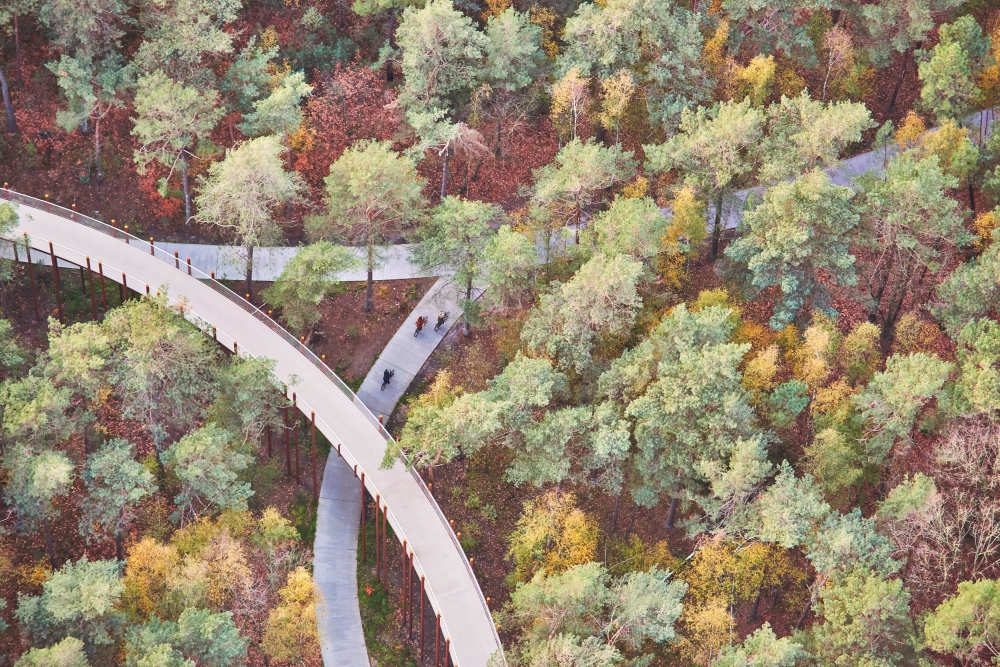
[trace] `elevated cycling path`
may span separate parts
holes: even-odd
[[[171,303],[203,330],[213,332],[220,344],[237,353],[274,359],[276,374],[295,395],[296,406],[341,453],[353,479],[355,469],[369,493],[383,501],[389,525],[412,553],[417,582],[425,576],[425,593],[430,607],[440,615],[442,642],[449,640],[451,661],[462,667],[485,667],[491,655],[501,650],[499,638],[473,570],[449,524],[419,476],[399,462],[388,470],[379,469],[389,436],[363,404],[338,377],[307,349],[263,313],[213,279],[146,240],[125,236],[122,231],[63,208],[0,188],[1,198],[18,201],[19,226],[15,234],[28,233],[34,259],[51,249],[57,258],[81,266],[100,264],[105,279],[121,283],[138,292],[165,290]],[[357,606],[356,599],[343,600],[344,581],[355,582],[353,569],[338,568],[332,552],[345,546],[317,540],[317,554],[328,548],[330,569],[321,557],[316,574],[326,606],[320,632],[329,640],[330,625],[336,625],[339,612]],[[320,506],[346,493],[345,474],[325,478]],[[327,665],[355,665],[357,656],[341,655],[325,644],[324,661]],[[341,463],[331,452],[330,463]],[[341,586],[329,585],[334,578]]]

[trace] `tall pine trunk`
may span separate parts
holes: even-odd
[[[395,47],[394,37],[395,21],[395,8],[390,8],[389,13],[389,19],[386,32],[386,44],[391,48]],[[386,59],[386,82],[393,82],[394,78],[394,74],[391,57]]]
[[[466,287],[466,307],[468,308],[471,303],[472,287],[473,289],[472,279],[469,277]],[[464,337],[469,337],[471,332],[470,323],[467,315],[465,318],[463,333]]]
[[[721,192],[716,196],[715,219],[713,229],[712,242],[710,254],[710,260],[714,262],[717,258],[721,237],[722,212],[723,196]]]
[[[367,278],[364,302],[363,308],[364,312],[371,312],[373,309],[373,280],[374,258],[374,247],[372,242],[369,242],[367,250]]]
[[[247,256],[245,280],[246,284],[246,294],[249,295],[249,299],[252,303],[253,297],[252,277],[253,267],[253,255],[254,249],[252,243],[246,247]]]
[[[43,526],[45,543],[49,558],[51,568],[54,570],[57,569],[54,552],[54,546],[50,523],[48,517],[43,517]]]
[[[185,224],[189,224],[192,216],[192,211],[187,164],[186,159],[181,161],[182,179],[185,207],[185,214],[186,212]]]
[[[446,196],[450,151],[446,146],[444,153],[444,157],[442,173],[442,181],[440,195],[441,202]]]
[[[95,160],[97,183],[98,187],[102,184],[103,176],[103,172],[101,164],[101,146],[100,142],[101,138],[100,131],[101,117],[99,114],[95,120]]]
[[[909,63],[912,57],[913,50],[912,49],[904,54],[903,68],[895,86],[891,95],[887,109],[888,112],[893,112],[897,98],[909,67]],[[923,42],[918,42],[915,48],[920,49]]]
[[[15,57],[15,75],[18,85],[23,88],[24,84],[22,74],[22,59],[20,43],[20,36],[18,15],[15,13],[14,18]]]
[[[2,95],[7,117],[7,125],[9,133],[15,136],[19,134],[9,91],[9,87],[2,68],[0,66],[0,92]]]

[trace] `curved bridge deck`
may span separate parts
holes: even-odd
[[[93,268],[101,260],[105,278],[120,283],[124,272],[127,286],[135,291],[166,289],[171,302],[182,304],[186,316],[208,331],[214,325],[219,343],[242,354],[266,357],[276,362],[275,372],[296,394],[297,404],[308,420],[314,410],[317,427],[333,445],[340,443],[346,464],[365,472],[365,487],[372,496],[379,494],[388,509],[388,521],[400,540],[405,539],[414,556],[416,580],[425,575],[428,602],[441,616],[441,632],[450,642],[451,660],[462,667],[483,667],[501,645],[488,608],[469,563],[445,517],[417,474],[407,470],[400,461],[390,470],[379,469],[389,435],[337,376],[294,338],[251,305],[209,277],[190,276],[182,259],[177,268],[174,257],[133,236],[127,239],[121,231],[57,206],[0,188],[0,199],[17,200],[20,219],[17,234],[29,233],[34,259],[48,251],[51,240],[57,258],[85,267],[88,255]],[[341,572],[335,561],[321,556],[317,564],[324,569],[328,561],[334,572],[316,571],[318,583],[354,574],[353,569]],[[357,608],[356,597],[349,600],[327,599],[327,623],[337,623],[337,608],[342,602]],[[327,478],[321,502],[334,500],[332,478]],[[339,664],[335,654],[324,651],[328,665]],[[322,536],[317,535],[317,552],[326,550]]]

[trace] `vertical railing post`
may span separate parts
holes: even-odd
[[[360,475],[360,480],[361,530],[362,552],[362,562],[366,562],[367,558],[366,527],[366,513],[365,486],[365,473],[362,471]]]
[[[175,250],[174,252],[175,264],[175,268],[179,270],[179,251]]]
[[[402,579],[400,591],[402,606],[402,622],[404,630],[406,626],[407,610],[406,585],[407,569],[406,570],[407,560],[407,541],[404,537],[402,545],[401,572]]]
[[[297,483],[301,483],[300,476],[300,456],[298,420],[297,400],[296,393],[293,391],[292,400],[292,414],[293,436],[295,452],[295,478]]]
[[[387,550],[388,543],[387,534],[387,504],[383,502],[382,515],[382,560],[383,586],[388,590],[388,575],[387,571],[388,567]]]
[[[420,581],[420,596],[419,611],[420,615],[419,626],[419,634],[420,638],[419,643],[420,646],[419,651],[421,665],[423,665],[424,660],[425,638],[425,610],[424,606],[425,600],[425,576],[421,574]]]
[[[190,257],[187,257],[186,261],[187,267],[187,273],[189,276],[192,275],[191,265],[191,261]]]
[[[315,412],[311,410],[311,446],[312,468],[312,474],[314,502],[318,505],[318,496],[319,492],[317,466],[316,433]]]
[[[123,304],[126,298],[127,280],[126,273],[122,271],[122,281],[120,284],[120,303]]]
[[[86,256],[86,264],[89,286],[90,295],[92,304],[92,311],[93,321],[97,320],[96,296],[93,284],[93,276],[91,264],[89,256]]]
[[[150,254],[151,256],[155,256],[154,247],[154,241],[153,237],[149,237],[150,250]]]
[[[381,584],[381,547],[382,545],[380,523],[381,511],[381,499],[380,494],[376,493],[375,500],[375,572],[377,581]]]
[[[24,232],[24,239],[25,243],[27,264],[32,295],[35,313],[36,322],[40,322],[40,318],[39,301],[37,293],[33,268],[30,252],[30,244],[27,232]]]
[[[290,441],[289,418],[289,407],[286,405],[283,409],[284,427],[284,436],[286,452],[286,478],[291,479],[291,448]]]
[[[60,323],[64,323],[63,309],[61,303],[59,274],[56,257],[54,253],[53,243],[49,240],[49,248],[54,280],[54,287],[58,313]]]
[[[444,663],[444,667],[448,667],[448,664],[450,656],[450,638],[445,638]]]
[[[98,260],[99,281],[100,281],[102,301],[102,307],[105,313],[106,313],[108,309],[107,305],[105,285],[102,262]]]
[[[434,638],[435,644],[435,667],[440,667],[440,626],[441,614],[437,612],[436,617]]]
[[[415,572],[414,563],[414,554],[411,550],[408,556],[407,575],[408,582],[407,587],[407,597],[409,605],[408,630],[407,635],[408,639],[412,639],[413,629],[413,617],[414,613],[413,598],[413,580]]]

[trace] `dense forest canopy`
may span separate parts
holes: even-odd
[[[336,275],[360,267],[368,274],[358,321],[379,316],[376,272],[397,242],[416,243],[412,261],[453,283],[465,316],[455,349],[470,349],[474,364],[445,354],[406,399],[383,465],[401,456],[439,486],[446,512],[459,512],[467,552],[493,538],[475,557],[512,665],[540,667],[992,664],[1000,655],[1000,182],[1000,139],[987,129],[1000,98],[1000,11],[983,0],[710,0],[90,0],[6,0],[0,8],[0,80],[7,124],[0,138],[0,176],[13,187],[166,237],[222,242],[239,249],[247,294],[310,344],[331,331],[319,306],[344,290]],[[317,658],[309,552],[288,517],[258,504],[267,465],[258,448],[283,405],[264,361],[227,358],[156,298],[126,301],[95,323],[59,324],[32,338],[10,302],[22,268],[5,263],[0,330],[3,510],[0,556],[1,665],[308,664]],[[270,286],[252,281],[256,247],[303,246]],[[58,560],[51,526],[71,514],[85,546]],[[0,231],[16,227],[17,209],[0,204]],[[864,174],[841,169],[847,157],[868,154]],[[45,551],[29,569],[24,536]]]

